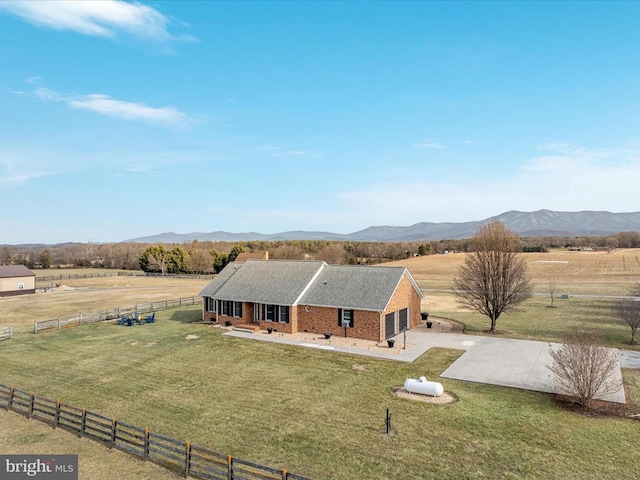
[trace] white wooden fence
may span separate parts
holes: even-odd
[[[188,306],[197,304],[201,302],[200,297],[189,297],[174,299],[170,299],[154,302],[139,304],[107,310],[102,310],[98,312],[82,313],[72,316],[34,322],[34,333],[36,334],[45,330],[58,329],[86,324],[96,323],[116,319],[123,315],[140,314]]]
[[[12,328],[13,327],[10,326],[6,327],[0,327],[0,341],[13,339],[12,338]]]

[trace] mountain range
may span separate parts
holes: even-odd
[[[523,237],[550,236],[572,237],[577,236],[601,236],[627,231],[640,232],[640,212],[622,213],[614,213],[603,211],[564,212],[547,210],[540,210],[533,212],[510,211],[483,220],[457,223],[452,222],[440,223],[422,222],[407,226],[372,226],[362,230],[347,234],[315,231],[293,231],[271,234],[263,234],[255,232],[239,233],[231,233],[223,231],[216,231],[208,233],[197,232],[182,234],[170,232],[127,240],[131,242],[150,243],[181,243],[195,240],[202,241],[221,241],[236,242],[256,240],[268,241],[291,240],[385,241],[396,242],[433,241],[447,239],[462,239],[472,237],[480,226],[494,220],[500,221]]]

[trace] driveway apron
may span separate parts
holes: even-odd
[[[463,354],[441,374],[441,377],[487,384],[551,393],[563,393],[554,380],[554,374],[547,368],[553,364],[550,349],[558,350],[561,344],[535,341],[510,339],[471,335],[430,332],[424,329],[411,330],[408,340],[412,343],[422,345],[428,348],[439,347],[466,350]],[[624,389],[614,393],[599,397],[599,399],[618,403],[626,403]],[[615,370],[611,379],[621,383],[622,378],[619,366]]]

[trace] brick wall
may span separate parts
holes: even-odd
[[[409,307],[409,313],[410,317],[409,322],[410,328],[415,328],[419,326],[421,317],[420,304],[421,299],[406,275],[405,274],[400,282],[383,316],[390,313]]]
[[[305,331],[318,334],[330,333],[337,336],[344,337],[345,333],[345,329],[338,325],[338,310],[334,308],[309,306],[307,312],[304,305],[297,306],[298,314],[297,331],[301,332]],[[352,337],[375,341],[380,341],[380,313],[376,312],[356,310],[354,313],[354,327],[346,329],[347,337]]]

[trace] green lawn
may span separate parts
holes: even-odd
[[[559,409],[549,395],[442,379],[445,388],[460,400],[448,406],[418,403],[396,397],[391,389],[402,385],[407,376],[435,378],[461,353],[437,348],[410,364],[262,342],[222,337],[220,329],[190,322],[200,318],[199,308],[159,312],[157,323],[129,328],[110,324],[90,325],[0,343],[0,382],[54,398],[167,435],[238,457],[276,467],[286,466],[290,471],[318,479],[473,478],[617,478],[637,479],[639,462],[634,453],[640,440],[639,422],[617,418],[587,418]],[[393,435],[383,435],[385,408],[391,409]],[[638,376],[631,372],[632,393],[638,395]],[[200,338],[188,340],[190,333]],[[353,368],[364,364],[365,370]]]

